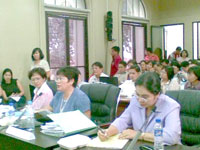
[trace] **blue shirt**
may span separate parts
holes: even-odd
[[[164,144],[171,145],[176,144],[180,144],[181,127],[180,118],[180,106],[176,101],[165,95],[161,94],[158,98],[157,102],[156,103],[156,109],[154,113],[152,113],[150,117],[146,127],[144,128],[143,128],[142,132],[146,132],[153,133],[154,129],[155,121],[157,118],[161,119],[162,124],[163,128],[163,136]],[[146,117],[145,113],[146,109],[140,105],[140,104],[136,98],[137,97],[133,97],[128,107],[119,118],[118,118],[111,124],[114,126],[121,132],[129,127],[133,127],[134,130],[139,130],[142,126],[145,121]]]
[[[79,110],[84,113],[85,112],[89,110],[90,110],[90,101],[87,95],[83,92],[77,88],[75,88],[73,92],[67,102],[65,102],[63,101],[63,97],[64,93],[59,91],[60,92],[57,92],[50,104],[50,105],[53,109],[53,112],[56,113],[72,111]],[[64,109],[63,110],[63,111],[60,110]]]

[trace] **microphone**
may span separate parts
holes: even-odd
[[[142,129],[145,127],[146,127],[147,124],[150,116],[153,114],[151,113],[154,113],[156,109],[156,106],[154,106],[152,110],[151,111],[151,112],[147,117],[145,121],[141,127],[137,132],[136,135],[132,140],[127,149],[128,150],[133,150],[134,145],[135,145],[142,133]]]

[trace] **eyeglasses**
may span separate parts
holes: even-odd
[[[64,81],[68,78],[64,77],[56,77],[55,81],[57,82],[62,81]]]
[[[145,102],[149,101],[148,100],[148,98],[141,96],[136,93],[135,96],[138,100]]]

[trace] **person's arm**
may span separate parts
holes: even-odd
[[[0,96],[2,96],[4,100],[8,100],[8,98],[5,91],[3,90],[1,86],[0,87]]]
[[[24,94],[24,89],[22,85],[18,79],[16,82],[18,87],[20,91],[21,92],[17,94],[20,96],[23,96]]]
[[[53,108],[49,105],[42,110],[45,110],[46,109],[52,112],[53,112]]]
[[[92,111],[88,110],[83,113],[89,118],[91,118],[91,112]]]

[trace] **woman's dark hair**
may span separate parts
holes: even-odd
[[[76,87],[77,86],[78,76],[77,68],[68,66],[64,67],[62,67],[58,70],[56,74],[59,75],[63,75],[69,79],[67,80],[71,80],[74,79],[73,87]]]
[[[169,80],[171,80],[174,76],[174,71],[173,67],[169,66],[167,66],[164,68],[167,74]]]
[[[171,65],[172,67],[175,66],[180,70],[181,66],[180,65],[177,61],[172,61]]]
[[[190,73],[194,73],[195,75],[198,79],[199,81],[200,79],[200,66],[192,66],[194,67],[190,67],[188,71]]]
[[[177,49],[175,50],[181,51],[183,49],[179,46],[175,48]]]
[[[2,84],[6,83],[5,82],[5,81],[4,77],[5,73],[10,72],[11,76],[11,84],[13,80],[13,74],[11,69],[10,68],[6,68],[6,70],[5,68],[2,74]]]
[[[33,61],[35,61],[35,59],[33,55],[38,51],[40,54],[40,60],[44,58],[44,55],[41,49],[39,48],[34,48],[32,52],[32,55],[31,56]]]
[[[186,57],[188,57],[188,55],[189,55],[187,50],[182,50],[180,54],[181,58],[182,57],[182,53],[185,52],[186,53]]]
[[[153,52],[152,48],[148,47],[147,49],[146,47],[146,51],[150,52],[151,54]]]
[[[157,95],[161,90],[161,84],[160,79],[158,74],[154,72],[146,72],[144,73],[138,77],[138,78],[135,83],[136,86],[143,86],[150,92],[155,95]]]
[[[128,69],[135,69],[136,72],[140,72],[141,70],[139,66],[135,64],[135,65],[132,66]]]
[[[94,66],[100,67],[98,68],[103,68],[103,66],[100,62],[96,62],[92,64],[92,68]]]
[[[127,63],[126,62],[122,60],[122,61],[119,62],[119,64],[123,65],[125,68],[127,65]]]
[[[31,77],[34,75],[32,74],[36,74],[35,73],[40,75],[43,79],[47,79],[47,75],[44,69],[40,67],[36,68],[33,68],[30,72],[29,70],[28,76],[31,81]]]
[[[188,61],[184,61],[181,63],[181,67],[188,67],[189,66],[189,62]]]

